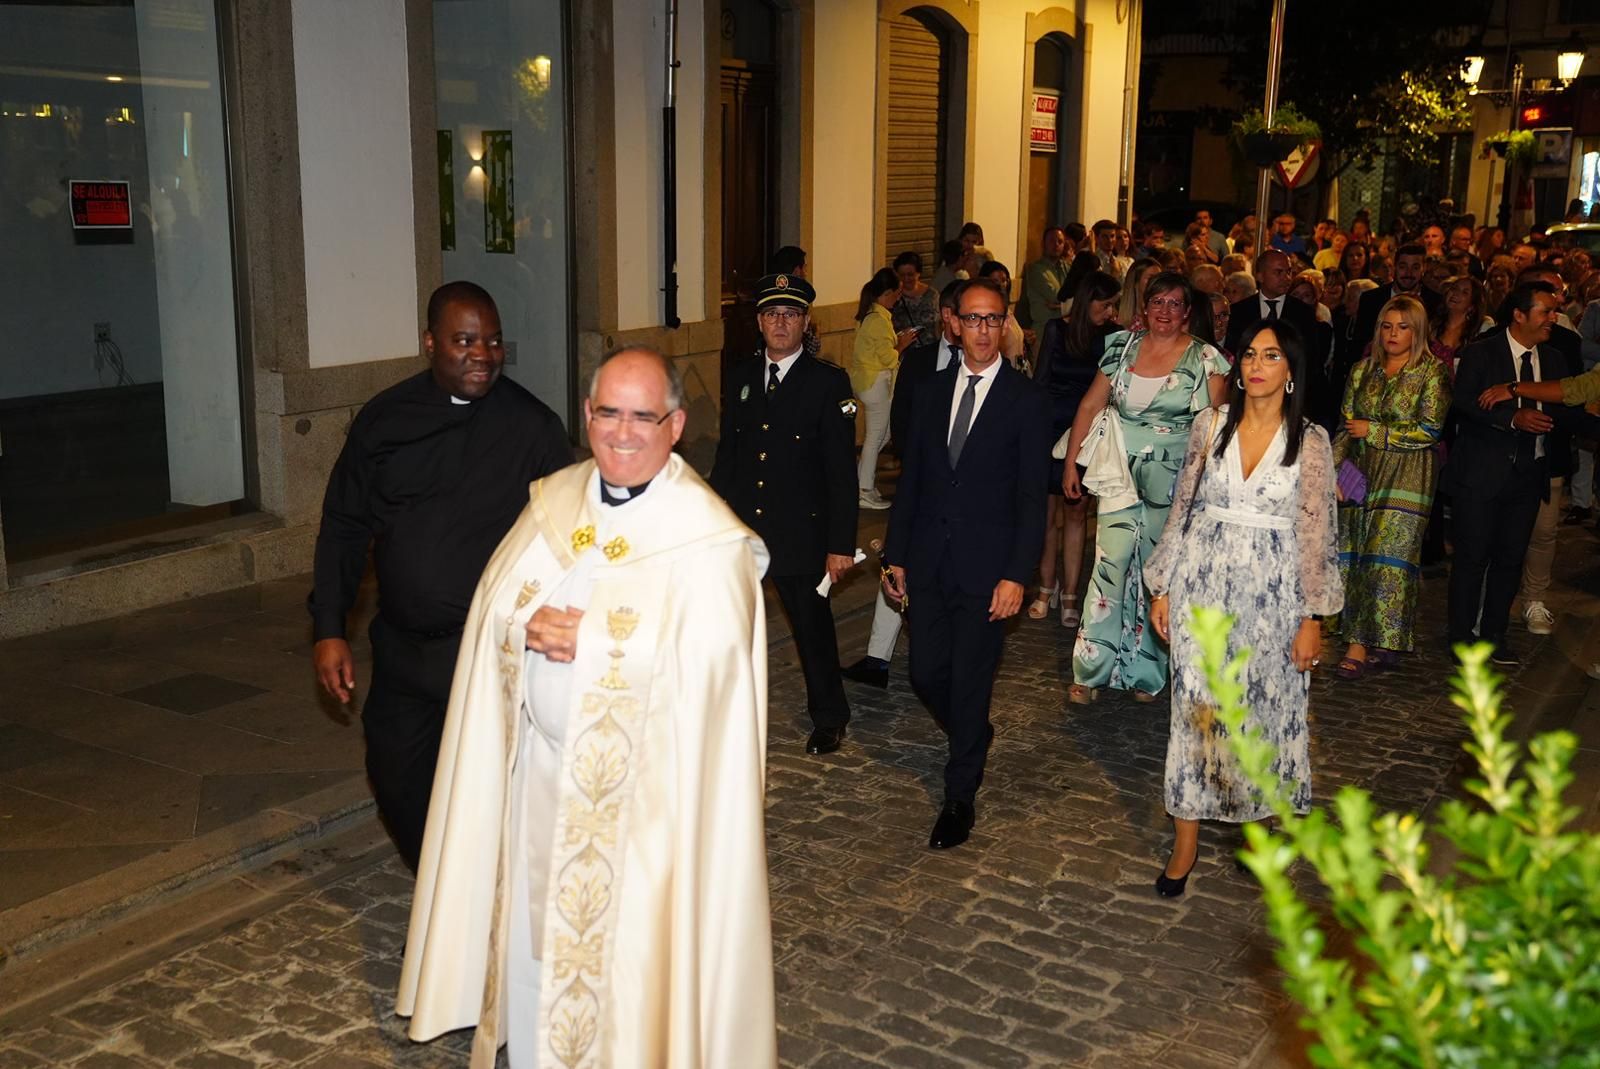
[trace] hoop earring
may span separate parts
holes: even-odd
[[[1287,380],[1283,391],[1287,394],[1293,394],[1295,387],[1294,380]]]
[[[1244,381],[1242,375],[1236,377],[1235,382],[1239,389],[1242,390],[1244,389]]]

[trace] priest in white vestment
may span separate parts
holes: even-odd
[[[763,822],[766,721],[766,635],[760,580],[768,559],[764,545],[672,450],[683,430],[682,379],[660,353],[633,348],[608,356],[596,373],[584,411],[594,458],[534,482],[527,506],[490,561],[476,590],[455,672],[418,875],[397,1006],[416,1041],[476,1025],[472,1067],[490,1069],[502,1044],[514,1069],[770,1069],[777,1064],[769,906]]]

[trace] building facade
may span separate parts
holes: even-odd
[[[0,255],[0,320],[15,343],[0,365],[0,636],[45,630],[309,570],[325,478],[363,401],[422,366],[419,337],[427,294],[446,278],[481,282],[501,305],[509,375],[546,400],[579,438],[580,389],[603,352],[627,342],[655,345],[681,362],[689,386],[686,455],[705,468],[715,447],[724,366],[755,347],[749,290],[777,246],[806,248],[825,356],[844,362],[860,285],[903,249],[929,255],[970,218],[1019,279],[1045,224],[1116,216],[1129,161],[1130,40],[1137,0],[535,0],[125,0],[119,4],[0,4],[0,207],[9,241]],[[1054,152],[1039,148],[1039,98],[1053,98]]]

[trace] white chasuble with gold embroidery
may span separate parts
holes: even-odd
[[[578,464],[533,484],[529,505],[492,558],[476,592],[453,682],[418,877],[397,1004],[416,1040],[476,1024],[472,1065],[488,1069],[511,1028],[536,1037],[539,1067],[767,1068],[777,1065],[763,819],[766,695],[765,619],[759,583],[767,558],[765,547],[678,456],[673,456],[640,501],[612,511],[598,504],[594,463]],[[512,792],[513,776],[527,733],[526,622],[572,574],[581,559],[591,574],[571,672],[553,791]],[[508,1012],[530,1012],[507,999],[513,914],[511,827],[524,836],[542,820],[545,856],[524,870],[545,886],[526,889],[541,958],[536,1025],[507,1021]],[[550,813],[515,812],[529,797],[554,805]]]

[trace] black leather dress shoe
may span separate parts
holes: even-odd
[[[948,849],[958,846],[966,841],[975,822],[975,809],[972,803],[957,801],[946,801],[930,835],[929,846],[933,849]]]
[[[1496,643],[1490,656],[1491,663],[1504,667],[1513,667],[1519,664],[1519,658],[1503,640]]]
[[[839,750],[846,733],[844,726],[839,728],[817,729],[812,732],[807,742],[806,753],[813,755],[821,755],[833,753]]]
[[[840,669],[844,678],[881,689],[886,689],[888,684],[888,666],[886,662],[872,657],[864,657],[853,664]]]

